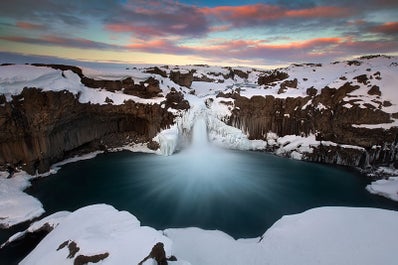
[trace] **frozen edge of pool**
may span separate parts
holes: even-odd
[[[179,260],[168,264],[200,264],[204,265],[221,264],[305,264],[309,265],[314,264],[395,264],[396,258],[395,247],[398,243],[398,226],[398,212],[374,208],[332,207],[314,208],[299,214],[284,216],[280,219],[260,237],[256,238],[236,240],[221,231],[195,228],[182,228],[159,231],[147,226],[142,226],[135,216],[125,211],[119,211],[110,205],[98,204],[81,208],[71,213],[63,212],[53,214],[31,225],[30,231],[35,231],[47,223],[54,228],[20,264],[71,264],[81,255],[88,257],[102,255],[102,264],[137,264],[150,254],[152,247],[159,242],[163,243],[166,257],[175,256]],[[77,252],[71,256],[68,248],[72,242],[78,247]],[[142,264],[153,264],[151,258]]]

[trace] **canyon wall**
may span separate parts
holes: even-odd
[[[305,160],[335,164],[355,166],[365,168],[371,166],[383,164],[397,164],[398,156],[398,127],[393,127],[389,129],[377,128],[373,129],[354,126],[362,124],[390,124],[393,115],[371,106],[364,108],[355,104],[348,108],[344,106],[347,102],[343,98],[356,88],[347,83],[337,89],[325,87],[318,95],[308,88],[306,97],[297,97],[277,98],[273,96],[254,96],[250,98],[240,96],[239,93],[219,94],[218,97],[234,98],[234,106],[232,113],[227,122],[230,125],[240,129],[246,133],[250,139],[256,139],[267,140],[267,132],[274,132],[280,137],[288,135],[308,136],[315,133],[317,141],[321,141],[320,146],[314,147],[314,152],[304,155]],[[322,141],[335,143],[339,146],[322,145]],[[380,101],[380,105],[389,103]]]
[[[130,143],[142,143],[149,142],[160,130],[165,128],[173,122],[174,116],[158,104],[141,104],[131,101],[127,101],[121,105],[107,104],[103,105],[86,103],[86,104],[79,103],[78,98],[70,92],[64,91],[59,92],[49,91],[44,92],[36,88],[25,88],[19,96],[13,96],[12,101],[7,102],[4,96],[0,97],[0,165],[7,166],[11,168],[20,167],[30,173],[47,171],[50,165],[63,159],[82,149],[86,152],[111,147],[118,147]]]

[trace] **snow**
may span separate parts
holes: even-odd
[[[67,258],[69,252],[67,246],[57,251],[57,248],[66,241],[75,242],[80,249],[76,254],[75,258],[79,255],[84,255],[88,256],[105,253],[109,253],[109,256],[102,261],[101,264],[137,264],[145,258],[150,252],[153,246],[158,242],[162,242],[167,256],[171,256],[171,250],[172,244],[170,239],[166,237],[160,232],[150,227],[145,226],[141,226],[139,221],[132,215],[125,211],[119,211],[111,206],[102,204],[98,204],[84,207],[64,216],[54,230],[48,234],[28,256],[20,262],[21,265],[26,264],[74,264],[74,258]]]
[[[371,193],[380,195],[395,201],[398,201],[398,176],[394,176],[396,177],[390,177],[387,179],[383,179],[372,182],[371,184],[366,186],[366,189]]]
[[[9,239],[0,246],[0,249],[9,244],[15,241],[19,240],[25,236],[29,233],[33,233],[42,229],[46,226],[47,226],[53,229],[67,216],[71,213],[68,211],[61,211],[50,215],[42,219],[35,222],[28,227],[25,231],[19,232],[10,237]]]
[[[362,128],[373,129],[382,128],[386,130],[390,129],[394,127],[398,127],[398,119],[392,119],[392,122],[390,123],[371,124],[366,124],[352,125],[352,127],[357,128]]]
[[[315,264],[319,265],[336,264],[381,264],[388,265],[396,264],[396,254],[395,247],[398,241],[396,235],[398,231],[396,224],[398,220],[398,212],[385,210],[368,208],[324,207],[310,210],[303,213],[283,217],[278,221],[260,238],[245,240],[235,240],[229,236],[219,231],[207,231],[196,228],[178,229],[166,229],[164,234],[173,240],[173,250],[176,256],[195,264],[209,265],[224,264],[269,264],[276,265],[303,264],[310,265]]]
[[[99,154],[103,153],[103,151],[97,151],[93,152],[81,155],[77,155],[73,157],[69,158],[54,164],[51,166],[49,171],[45,173],[39,174],[38,173],[37,177],[44,177],[48,176],[52,174],[56,174],[60,169],[62,166],[70,163],[74,163],[80,161],[87,160],[91,159],[95,157]]]
[[[105,104],[109,104],[105,101],[107,97],[113,101],[113,104],[118,105],[122,104],[127,100],[132,100],[136,102],[148,104],[159,103],[165,99],[161,98],[149,99],[144,99],[134,96],[124,94],[120,92],[111,92],[101,89],[94,89],[86,87],[80,82],[80,77],[71,71],[70,70],[64,71],[58,70],[48,67],[39,67],[28,65],[9,65],[0,67],[0,92],[6,96],[7,101],[11,101],[13,95],[17,95],[21,93],[24,87],[34,87],[42,89],[44,91],[68,91],[75,95],[79,95],[79,103]]]
[[[8,174],[4,172],[0,172],[0,227],[10,227],[19,223],[38,217],[44,213],[43,207],[40,201],[33,197],[22,191],[30,186],[30,176],[24,172],[15,173],[12,178],[7,178]]]
[[[73,264],[73,259],[66,258],[69,252],[67,247],[57,250],[64,241],[75,242],[80,249],[76,255],[91,255],[105,253],[110,255],[99,264],[137,264],[146,257],[157,242],[162,242],[165,247],[166,256],[175,255],[179,261],[168,264],[199,264],[203,265],[236,264],[252,264],[293,265],[300,264],[313,265],[352,264],[371,265],[376,264],[391,265],[396,264],[396,257],[398,212],[389,210],[371,208],[329,207],[314,208],[302,213],[284,216],[279,220],[260,237],[247,239],[235,239],[220,231],[195,228],[176,228],[160,231],[144,226],[130,213],[116,210],[112,206],[100,204],[84,207],[71,213],[62,213],[56,221],[58,224],[20,264]],[[144,264],[154,264],[150,261]]]

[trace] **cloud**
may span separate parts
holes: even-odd
[[[51,46],[58,46],[75,48],[88,49],[113,50],[123,50],[125,47],[120,46],[103,43],[90,40],[82,38],[71,38],[61,37],[53,35],[45,35],[35,38],[31,37],[13,36],[0,36],[0,40],[30,44],[46,45]]]
[[[398,34],[398,21],[394,22],[388,22],[375,26],[370,29],[371,31],[376,33],[391,34]]]
[[[231,6],[204,7],[200,10],[207,16],[212,16],[214,19],[229,23],[235,26],[240,27],[259,25],[265,25],[271,21],[281,21],[295,19],[303,19],[307,20],[312,19],[325,19],[347,17],[353,12],[349,8],[334,6],[319,6],[297,9],[289,9],[283,6],[278,5],[258,4],[253,5]]]
[[[127,3],[121,7],[117,16],[109,18],[105,20],[105,29],[114,32],[126,32],[131,34],[138,38],[145,39],[155,37],[172,35],[186,37],[196,37],[205,35],[209,30],[209,26],[205,16],[197,7],[179,3],[175,1],[159,0],[155,1],[136,1]]]
[[[47,28],[47,27],[41,24],[34,23],[23,21],[17,21],[15,24],[15,26],[22,29],[31,30],[43,30]]]

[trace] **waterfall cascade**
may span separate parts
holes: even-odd
[[[194,123],[192,131],[192,139],[190,149],[202,150],[208,146],[208,135],[206,122],[204,118],[200,117],[199,116]]]

